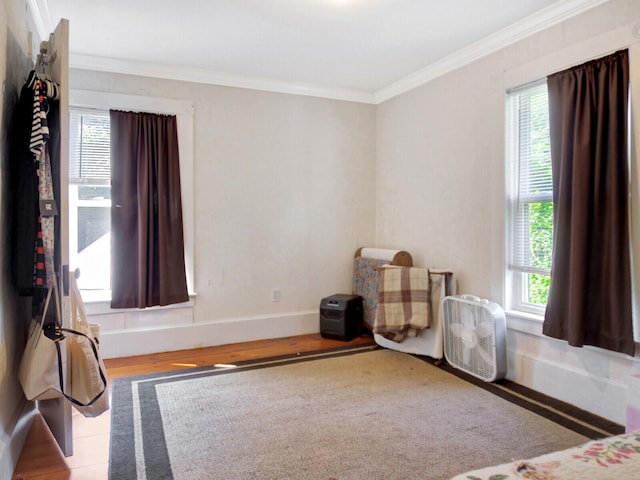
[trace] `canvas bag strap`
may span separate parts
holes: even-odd
[[[99,371],[103,386],[101,390],[93,399],[86,403],[82,403],[75,399],[64,391],[64,375],[62,367],[62,352],[60,346],[59,341],[66,337],[62,334],[60,334],[60,339],[55,341],[58,360],[58,367],[60,383],[60,391],[65,398],[75,405],[82,407],[90,406],[95,403],[98,399],[105,391],[107,387],[107,380],[103,369],[99,367]],[[77,335],[84,337],[90,342],[95,359],[99,366],[99,356],[94,340],[83,333],[72,329],[60,328],[59,330],[68,334]]]
[[[53,293],[53,289],[49,288],[51,289],[47,289],[47,295],[46,295],[40,318],[35,318],[33,329],[29,332],[29,336],[34,335],[38,328],[41,332],[43,331],[47,333],[45,322],[46,314],[48,310],[49,306]],[[34,345],[34,349],[36,348],[41,338],[39,333]],[[47,335],[49,338],[53,338]]]

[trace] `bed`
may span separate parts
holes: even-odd
[[[517,460],[506,464],[479,469],[455,476],[450,480],[518,480],[522,479],[541,480],[581,480],[585,479],[604,480],[640,480],[640,429],[636,431],[589,442],[579,446],[525,460]]]

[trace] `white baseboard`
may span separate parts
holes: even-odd
[[[20,412],[14,420],[13,425],[5,426],[7,432],[12,432],[7,442],[0,442],[0,478],[4,479],[8,479],[12,478],[13,473],[30,430],[36,411],[33,402],[25,402]]]
[[[579,348],[569,346],[567,342],[542,335],[542,318],[509,311],[507,315],[508,327],[507,337],[508,355],[508,379],[542,393],[568,403],[622,425],[626,424],[627,399],[630,377],[640,371],[640,357],[633,357],[591,346]]]
[[[215,322],[183,324],[172,326],[163,325],[156,328],[137,328],[101,331],[100,348],[103,358],[114,358],[230,344],[265,339],[301,335],[319,332],[319,312],[315,311],[294,312],[278,315],[241,318]]]
[[[509,351],[510,370],[508,375],[509,379],[534,390],[573,405],[614,422],[624,425],[626,421],[627,387],[622,380],[593,375],[585,370],[581,370],[565,364],[559,363],[524,353]],[[511,365],[516,366],[512,370]]]

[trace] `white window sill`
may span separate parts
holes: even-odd
[[[506,313],[507,327],[512,330],[515,330],[533,335],[542,336],[542,324],[544,319],[543,315],[527,312],[515,310],[508,310]]]
[[[525,333],[532,335],[546,338],[556,342],[562,342],[566,344],[565,340],[559,340],[543,335],[542,330],[542,326],[544,319],[544,315],[514,310],[505,311],[508,329]],[[582,349],[607,355],[613,357],[617,357],[626,360],[630,360],[628,355],[612,351],[589,345],[585,345]],[[640,364],[640,356],[636,356],[630,361]],[[577,347],[567,347],[568,348],[579,348]]]
[[[197,293],[190,293],[188,302],[164,306],[149,307],[144,309],[114,309],[110,307],[111,299],[111,290],[81,290],[81,294],[87,315],[93,315],[108,314],[122,312],[126,312],[134,310],[143,310],[147,311],[172,309],[179,308],[190,308],[194,306],[195,297],[197,296]]]

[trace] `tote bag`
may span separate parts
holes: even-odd
[[[58,350],[67,348],[63,343],[57,347],[55,343],[61,339],[56,327],[59,316],[59,305],[57,301],[57,288],[50,288],[47,293],[41,314],[32,319],[29,330],[29,334],[26,347],[19,366],[18,377],[27,400],[43,400],[62,397],[63,385],[61,375],[66,365],[58,362]],[[65,359],[67,355],[61,354],[60,358]]]
[[[71,337],[69,341],[71,364],[71,396],[75,400],[74,407],[86,417],[92,417],[97,416],[109,409],[109,398],[107,386],[106,368],[99,352],[99,326],[88,322],[82,298],[74,276],[70,275],[70,283],[71,328],[79,334]]]
[[[72,313],[71,328],[62,328],[60,320],[61,316],[57,285],[48,290],[41,317],[33,319],[28,340],[20,365],[18,375],[26,397],[30,400],[42,400],[63,397],[70,401],[74,407],[86,416],[91,417],[99,415],[109,408],[106,371],[98,349],[97,335],[92,332],[91,326],[87,322],[79,291],[74,279],[70,280]],[[71,378],[65,383],[67,348],[69,353]]]

